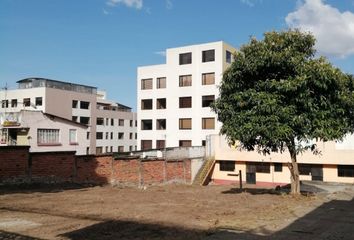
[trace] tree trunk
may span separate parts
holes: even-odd
[[[295,145],[294,141],[293,140],[289,146],[288,144],[289,153],[290,151],[291,160],[291,164],[288,165],[291,175],[291,194],[297,195],[295,194],[300,194],[300,187],[299,172],[298,165],[296,157],[297,157]]]

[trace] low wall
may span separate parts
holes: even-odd
[[[141,186],[143,185],[160,184],[174,182],[187,183],[191,183],[191,159],[171,160],[167,160],[156,158],[152,159],[128,158],[116,159],[111,155],[92,155],[78,156],[73,152],[52,152],[30,153],[28,147],[15,147],[0,147],[0,183],[40,182],[47,183],[72,182],[79,183],[108,184],[121,184]]]

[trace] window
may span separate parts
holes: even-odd
[[[78,104],[78,101],[76,100],[72,100],[72,108],[77,108]]]
[[[110,125],[109,124],[109,118],[106,118],[106,126]]]
[[[105,152],[108,153],[108,146],[105,147]]]
[[[354,177],[354,165],[338,165],[337,168],[338,173],[338,177]]]
[[[232,61],[232,56],[231,52],[226,50],[226,61],[227,63],[231,63]]]
[[[152,149],[152,140],[141,140],[141,150],[147,150]]]
[[[159,77],[161,78],[157,78],[157,87],[156,85],[157,89],[163,88],[166,88],[166,77]]]
[[[206,146],[206,140],[202,140],[202,146]]]
[[[103,150],[103,148],[101,147],[96,147],[96,154],[102,154]]]
[[[202,76],[202,85],[211,85],[215,83],[215,73],[203,73]]]
[[[142,100],[141,101],[141,109],[144,110],[150,110],[154,107],[151,105],[153,105],[152,101],[154,100],[150,99],[144,99]]]
[[[282,163],[274,163],[274,171],[277,172],[282,172]]]
[[[179,120],[179,129],[185,130],[192,129],[192,119],[190,118],[182,118],[180,119]]]
[[[192,53],[190,52],[186,53],[179,54],[179,65],[191,64],[192,62]]]
[[[90,103],[85,101],[80,101],[80,109],[89,109],[89,107]]]
[[[60,144],[59,135],[59,129],[38,129],[37,132],[37,143],[40,144],[58,145]]]
[[[24,98],[23,101],[23,106],[28,107],[26,106],[30,106],[30,98]]]
[[[105,139],[108,139],[109,133],[110,132],[106,132],[105,135]]]
[[[129,133],[129,139],[133,139],[133,133]]]
[[[270,163],[257,163],[255,164],[256,168],[256,172],[261,173],[270,173]]]
[[[118,139],[123,139],[124,137],[124,133],[123,132],[119,132],[118,135]]]
[[[87,132],[86,135],[86,139],[89,140],[90,138],[90,132]]]
[[[202,118],[202,129],[215,129],[215,118]]]
[[[124,119],[119,119],[119,126],[124,126]]]
[[[166,130],[166,119],[157,119],[156,122],[156,130]]]
[[[69,142],[70,144],[75,143],[77,143],[77,130],[75,129],[69,129]]]
[[[77,122],[78,120],[78,116],[72,116],[72,121]]]
[[[135,120],[135,127],[137,127],[137,120]]]
[[[141,130],[152,130],[152,120],[150,119],[146,120],[141,120]]]
[[[191,147],[192,145],[192,141],[190,140],[179,140],[179,147]]]
[[[215,96],[213,95],[204,95],[206,96],[202,96],[202,107],[210,107],[211,105],[215,100]]]
[[[202,51],[202,62],[208,62],[215,61],[215,50],[205,50],[207,51]]]
[[[165,148],[165,140],[156,140],[156,149],[161,149]]]
[[[113,152],[113,146],[110,146],[110,152]]]
[[[36,97],[35,100],[35,105],[38,106],[42,106],[42,97]]]
[[[110,139],[113,139],[113,132],[111,132],[110,135]]]
[[[118,152],[124,152],[124,146],[118,146]]]
[[[166,109],[166,98],[158,98],[160,99],[156,99],[156,108],[159,109]]]
[[[130,120],[130,127],[133,127],[133,120]]]
[[[191,108],[192,106],[192,97],[180,97],[179,100],[179,108]]]
[[[103,132],[96,132],[96,139],[103,139]]]
[[[298,164],[299,172],[300,175],[310,175],[312,166],[310,165],[312,164]]]
[[[80,117],[80,123],[88,125],[90,120],[90,118],[88,117]]]
[[[179,76],[179,86],[181,87],[192,86],[192,75],[183,75]]]
[[[112,117],[111,122],[111,126],[114,126],[114,119]]]
[[[137,133],[135,133],[135,139],[137,139]]]
[[[8,100],[2,100],[2,108],[8,108]]]
[[[222,171],[235,171],[235,161],[219,161],[219,170]]]
[[[96,124],[99,125],[104,125],[104,118],[97,118],[96,120]]]
[[[129,146],[129,151],[133,151],[133,146]]]
[[[11,102],[11,107],[15,108],[16,106],[17,108],[17,99],[12,99]]]
[[[88,147],[86,147],[86,155],[89,155],[90,151],[90,148]]]
[[[152,89],[153,83],[153,79],[151,78],[149,79],[142,79],[141,82],[141,89],[144,90],[148,89]]]

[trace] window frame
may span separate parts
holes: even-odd
[[[202,53],[202,61],[203,63],[210,62],[215,62],[215,49],[212,49],[208,50],[203,50]],[[208,56],[209,53],[212,53],[212,56]]]
[[[179,56],[179,65],[183,65],[192,64],[192,52],[186,52],[184,53],[180,53]]]

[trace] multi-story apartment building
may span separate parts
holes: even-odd
[[[215,42],[169,49],[166,50],[166,64],[139,67],[137,71],[137,101],[138,123],[139,134],[138,137],[138,149],[144,149],[183,146],[200,146],[204,145],[208,135],[219,133],[221,125],[217,120],[216,114],[212,112],[209,106],[218,96],[218,86],[222,78],[222,74],[231,63],[235,48],[221,41]]]
[[[136,147],[136,113],[133,113],[129,107],[107,100],[104,92],[98,92],[96,87],[89,86],[41,78],[28,78],[18,81],[18,89],[0,91],[1,106],[0,111],[2,143],[6,145],[13,144],[17,144],[17,138],[19,131],[24,132],[19,117],[21,110],[37,111],[87,126],[86,133],[86,142],[77,144],[85,144],[85,153],[90,154],[134,150]],[[31,145],[36,143],[36,151],[44,151],[49,148],[45,148],[46,143],[41,141],[52,141],[49,135],[54,135],[58,151],[69,150],[60,144],[62,134],[56,129],[52,129],[48,121],[47,131],[38,130],[36,134],[44,134],[49,136],[37,138],[37,142],[31,142]],[[39,149],[38,146],[44,146]],[[35,122],[33,126],[36,127]]]

